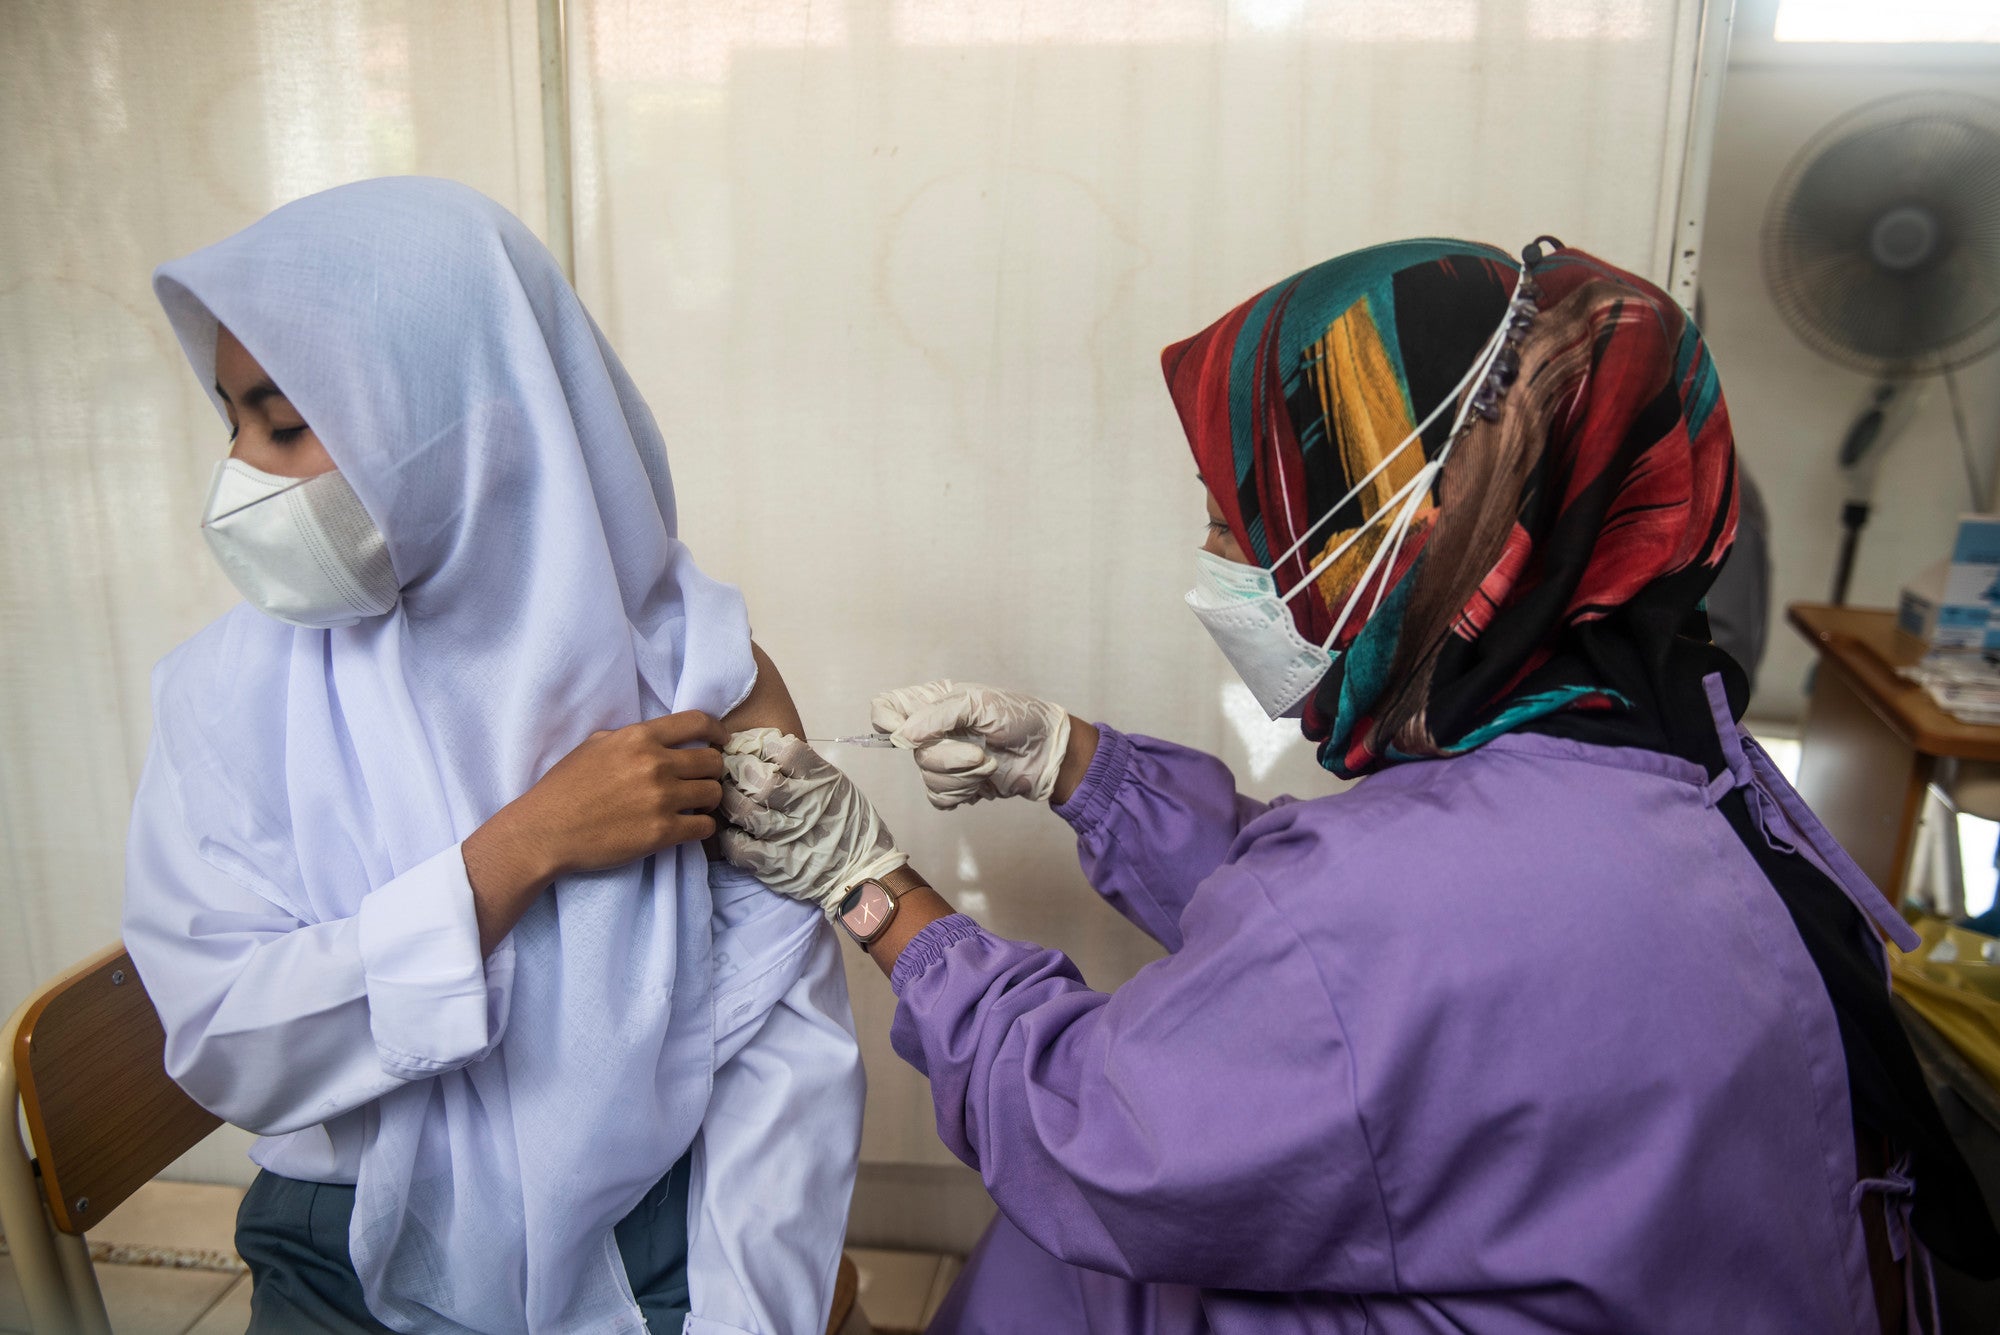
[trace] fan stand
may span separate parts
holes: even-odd
[[[1842,537],[1829,600],[1835,606],[1844,606],[1860,536],[1869,516],[1870,508],[1868,504],[1851,502],[1843,505],[1841,517]]]
[[[1895,439],[1907,428],[1923,399],[1929,382],[1915,378],[1916,367],[1881,380],[1873,387],[1846,434],[1838,456],[1846,491],[1840,517],[1842,536],[1829,599],[1836,606],[1845,605],[1860,538],[1872,512],[1872,502],[1881,459]]]

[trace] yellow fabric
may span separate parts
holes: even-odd
[[[1364,297],[1337,317],[1307,355],[1307,376],[1333,433],[1332,447],[1341,450],[1345,475],[1354,479],[1365,475],[1410,434],[1414,426],[1404,390],[1376,324],[1369,299]],[[1390,528],[1384,522],[1378,523],[1316,579],[1316,588],[1329,609],[1337,609],[1357,584]],[[1363,519],[1377,511],[1427,463],[1421,446],[1415,443],[1360,491],[1357,499]],[[1354,533],[1349,529],[1331,532],[1318,548],[1320,558]],[[1419,524],[1434,506],[1427,496],[1416,513]]]
[[[2000,1092],[2000,940],[1961,929],[1940,918],[1922,917],[1913,924],[1923,939],[1919,949],[1906,955],[1892,947],[1888,950],[1893,989],[1951,1042],[1954,1048]],[[1985,958],[1987,946],[1995,946],[1992,961]]]

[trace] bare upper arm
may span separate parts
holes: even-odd
[[[753,643],[751,648],[759,673],[747,698],[721,721],[731,733],[762,727],[776,728],[790,735],[804,737],[805,728],[790,694],[776,666],[761,648]]]

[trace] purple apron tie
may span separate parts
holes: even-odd
[[[1911,1223],[1914,1201],[1914,1183],[1909,1175],[1910,1161],[1907,1153],[1890,1166],[1883,1177],[1858,1180],[1851,1193],[1851,1203],[1858,1212],[1864,1196],[1873,1191],[1883,1197],[1884,1215],[1891,1256],[1904,1266],[1906,1321],[1910,1335],[1919,1335],[1923,1331],[1940,1332],[1942,1327],[1935,1275],[1928,1251],[1914,1233]],[[1928,1328],[1920,1324],[1917,1297],[1919,1272],[1921,1268],[1930,1316]]]
[[[1918,949],[1922,940],[1826,829],[1763,751],[1733,720],[1720,674],[1709,674],[1703,683],[1727,768],[1707,784],[1707,799],[1711,807],[1730,791],[1743,787],[1753,816],[1773,848],[1800,854],[1827,874],[1869,922],[1906,952]],[[1851,1204],[1858,1212],[1863,1197],[1871,1191],[1882,1194],[1891,1255],[1904,1266],[1906,1319],[1911,1335],[1920,1335],[1917,1298],[1920,1268],[1931,1313],[1930,1331],[1939,1331],[1938,1297],[1929,1254],[1911,1228],[1914,1187],[1907,1153],[1881,1177],[1861,1179],[1852,1189]]]
[[[1878,931],[1907,952],[1918,949],[1922,940],[1832,837],[1774,765],[1762,747],[1744,733],[1731,716],[1721,674],[1709,674],[1703,681],[1727,769],[1710,780],[1707,790],[1710,806],[1735,788],[1744,788],[1752,812],[1772,847],[1801,854],[1827,874]]]

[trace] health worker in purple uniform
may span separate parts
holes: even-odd
[[[1734,536],[1738,499],[1732,438],[1714,367],[1694,325],[1657,287],[1579,251],[1419,240],[1360,250],[1287,278],[1164,355],[1166,376],[1208,495],[1210,527],[1187,602],[1271,716],[1294,715],[1347,791],[1257,802],[1213,756],[1083,721],[1033,696],[943,681],[877,698],[874,723],[911,752],[938,807],[1009,795],[1049,801],[1074,830],[1089,882],[1168,952],[1114,992],[1095,991],[1061,951],[993,936],[922,882],[858,789],[798,740],[767,729],[731,739],[726,850],[773,888],[822,904],[890,975],[895,1049],[930,1079],[941,1138],[982,1176],[1000,1212],[931,1329],[987,1333],[1795,1332],[1805,1335],[1934,1329],[1930,1258],[1985,1276],[2000,1270],[2000,1238],[1890,1010],[1883,941],[1915,938],[1742,729],[1742,671],[1711,644],[1702,599]]]

